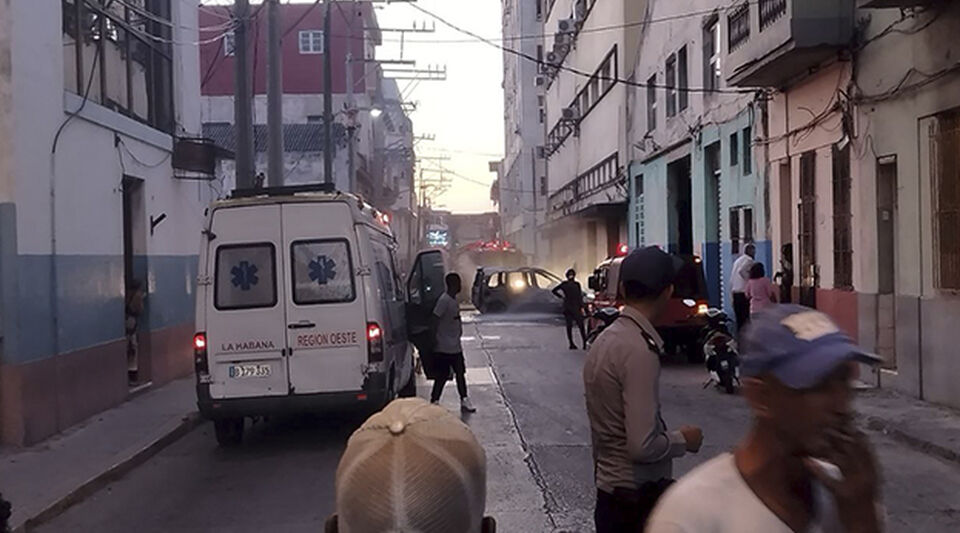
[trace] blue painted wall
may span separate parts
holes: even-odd
[[[763,174],[766,168],[761,147],[752,147],[752,162],[750,172],[744,172],[743,153],[743,130],[753,125],[755,114],[748,106],[729,122],[703,126],[689,147],[692,157],[692,207],[694,247],[703,257],[711,304],[731,311],[729,275],[734,259],[730,237],[730,208],[742,206],[753,206],[754,240],[757,246],[757,259],[763,262],[772,277],[777,265],[772,262],[770,239],[766,232],[768,215],[764,211]],[[643,174],[644,188],[644,208],[645,244],[659,244],[669,248],[667,165],[681,154],[681,148],[644,163],[636,162],[630,165],[630,193],[629,214],[631,247],[639,244],[635,221],[638,211],[636,200],[636,177]],[[720,152],[719,207],[719,242],[708,237],[709,190],[706,175],[707,148],[719,142]],[[735,132],[737,137],[739,155],[735,164],[730,164],[731,136]]]
[[[4,316],[4,329],[16,328],[16,334],[7,338],[4,345],[3,361],[9,364],[24,363],[103,344],[124,338],[125,309],[123,260],[121,256],[79,255],[59,255],[54,262],[51,255],[17,255],[14,266],[6,262],[4,275],[13,266],[17,280],[16,316]],[[148,270],[153,282],[146,304],[145,315],[142,323],[144,330],[152,331],[193,321],[197,256],[157,256],[145,257],[137,263]],[[51,269],[56,267],[58,289],[55,299],[51,293]],[[54,325],[52,308],[55,304],[58,311],[58,324]]]

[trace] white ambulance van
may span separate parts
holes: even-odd
[[[194,346],[198,401],[201,414],[214,421],[217,440],[222,446],[238,445],[242,439],[245,418],[291,412],[321,412],[355,407],[375,410],[399,395],[410,396],[416,394],[412,349],[407,336],[405,282],[397,270],[396,243],[384,216],[356,197],[319,186],[301,186],[241,192],[210,207],[200,254]]]

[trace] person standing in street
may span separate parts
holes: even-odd
[[[581,285],[576,280],[576,271],[570,268],[566,273],[566,280],[553,289],[553,294],[563,300],[563,312],[566,323],[566,329],[569,342],[569,347],[572,351],[578,349],[574,342],[573,333],[573,327],[574,323],[578,326],[583,347],[586,351],[586,334],[585,330],[583,309],[584,305]]]
[[[648,516],[660,495],[672,482],[672,460],[689,452],[699,452],[703,438],[701,429],[687,425],[676,431],[669,431],[662,416],[659,398],[660,358],[663,342],[652,323],[664,310],[673,293],[673,282],[683,264],[682,260],[653,247],[636,250],[624,259],[620,271],[621,289],[626,299],[622,315],[601,334],[591,347],[583,371],[587,412],[590,423],[597,492],[595,519],[597,533],[633,533],[642,532]]]
[[[448,273],[445,279],[447,291],[439,297],[433,313],[436,334],[433,357],[434,372],[437,377],[434,381],[431,396],[431,403],[438,404],[451,371],[454,375],[461,402],[461,411],[471,413],[476,411],[469,398],[467,389],[465,360],[461,343],[462,325],[457,295],[462,291],[462,279],[457,273]]]
[[[747,243],[744,248],[743,253],[734,263],[732,267],[731,278],[731,287],[733,299],[733,304],[738,334],[748,322],[750,313],[750,305],[749,300],[745,293],[747,284],[749,280],[750,269],[753,265],[756,252],[756,246],[752,243]]]
[[[759,262],[755,262],[750,270],[750,279],[747,284],[745,293],[750,303],[750,312],[751,316],[777,303],[777,292],[771,280],[766,277],[766,273],[764,265]]]
[[[876,533],[882,530],[883,513],[879,506],[879,475],[874,455],[864,434],[854,427],[850,381],[856,377],[859,363],[877,364],[878,359],[865,353],[823,313],[797,305],[777,305],[754,316],[744,333],[742,369],[744,395],[753,412],[753,427],[733,453],[725,453],[692,470],[666,493],[650,519],[648,533],[745,532],[788,533],[800,531]]]

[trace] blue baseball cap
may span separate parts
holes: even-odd
[[[784,304],[773,306],[752,316],[744,331],[741,343],[743,348],[741,374],[747,377],[755,377],[770,373],[789,388],[800,390],[812,388],[816,386],[842,364],[853,361],[876,365],[881,359],[864,351],[824,313],[799,305]]]

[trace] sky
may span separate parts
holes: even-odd
[[[417,68],[446,67],[447,81],[399,82],[407,101],[418,102],[418,108],[411,115],[416,136],[435,136],[433,141],[420,141],[415,148],[421,159],[421,164],[426,178],[440,178],[440,166],[448,170],[449,189],[435,200],[434,207],[465,213],[474,213],[496,210],[490,199],[490,187],[497,176],[489,171],[489,162],[501,160],[504,149],[502,52],[488,44],[477,42],[433,19],[428,15],[403,2],[379,3],[377,14],[381,29],[403,29],[436,25],[435,33],[407,34],[403,58],[417,60]],[[417,0],[418,7],[485,37],[498,37],[501,33],[501,0]],[[383,45],[378,50],[378,60],[400,59],[400,33],[383,32]],[[204,0],[205,5],[232,3],[232,1]],[[310,3],[310,0],[284,0],[283,3]],[[445,160],[431,159],[440,157],[450,158]]]

